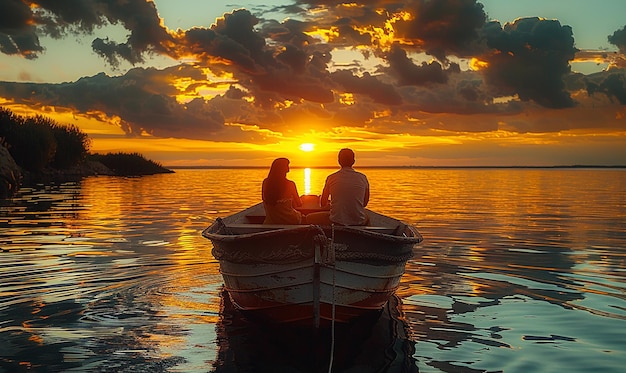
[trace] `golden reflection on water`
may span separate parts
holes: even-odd
[[[306,168],[302,171],[304,171],[304,194],[307,195],[311,194],[311,170],[310,168]]]
[[[414,224],[426,239],[409,262],[397,293],[403,302],[402,308],[417,347],[415,355],[422,371],[437,366],[488,371],[504,370],[503,361],[520,365],[548,352],[555,362],[546,362],[545,371],[554,370],[577,355],[586,357],[579,368],[623,366],[621,324],[626,318],[624,262],[626,255],[626,171],[618,170],[359,169],[367,175],[371,186],[370,208]],[[179,170],[174,174],[137,178],[94,177],[41,191],[25,189],[12,206],[2,206],[0,244],[0,336],[7,343],[0,357],[7,361],[15,355],[34,369],[49,364],[36,354],[20,355],[24,351],[48,350],[39,356],[64,355],[58,341],[73,345],[71,360],[81,362],[119,345],[120,353],[100,357],[103,366],[141,361],[149,371],[151,361],[166,361],[180,371],[206,371],[206,363],[218,360],[216,330],[225,320],[220,319],[221,277],[209,243],[199,233],[213,221],[261,201],[260,186],[267,169],[215,170]],[[296,182],[300,194],[320,194],[326,176],[336,169],[292,169],[288,177]]]

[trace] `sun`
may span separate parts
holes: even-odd
[[[315,146],[314,144],[310,143],[304,143],[299,146],[299,148],[300,150],[306,152],[310,152],[314,150]]]

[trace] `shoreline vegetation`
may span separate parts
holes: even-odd
[[[75,180],[88,176],[104,175],[115,176],[140,176],[175,172],[154,161],[147,159],[138,153],[112,153],[102,154],[89,152],[91,139],[76,126],[60,124],[44,116],[39,115],[31,117],[20,116],[0,106],[0,199],[11,198],[24,185]]]

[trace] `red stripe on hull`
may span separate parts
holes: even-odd
[[[276,323],[293,323],[313,325],[316,319],[316,312],[313,299],[308,302],[298,304],[277,302],[259,297],[258,294],[246,292],[240,292],[230,289],[228,292],[232,302],[235,307],[254,317],[270,321]],[[336,303],[333,317],[333,303],[320,302],[319,309],[319,318],[320,322],[335,320],[335,322],[346,323],[356,318],[370,314],[376,313],[382,309],[394,291],[392,290],[385,292],[370,294],[367,299],[351,304],[344,304]]]

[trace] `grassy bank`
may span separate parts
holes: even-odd
[[[40,115],[29,117],[18,115],[7,109],[0,107],[0,145],[9,151],[1,152],[4,159],[0,159],[0,189],[5,184],[9,195],[17,189],[13,186],[25,183],[42,182],[97,175],[139,176],[173,172],[157,162],[147,159],[139,153],[119,153],[95,154],[90,152],[91,139],[75,125],[66,125],[58,123],[49,118]],[[5,166],[17,164],[18,172]]]

